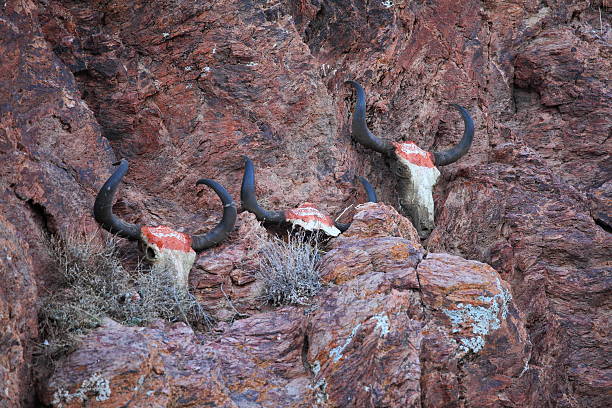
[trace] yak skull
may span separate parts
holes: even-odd
[[[299,226],[309,231],[322,231],[329,236],[335,237],[349,228],[350,224],[336,222],[328,215],[324,213],[311,203],[304,203],[300,206],[293,209],[272,211],[262,208],[258,202],[255,192],[255,172],[252,160],[245,156],[245,168],[241,190],[241,195],[242,207],[246,210],[254,214],[259,221],[265,221],[279,224],[286,223]],[[367,194],[368,201],[373,202],[377,202],[376,194],[370,183],[365,178],[359,177]]]
[[[196,257],[196,253],[191,246],[191,238],[189,235],[175,231],[166,226],[150,227],[145,226],[141,228],[141,241],[144,247],[145,258],[150,264],[168,271],[172,271],[175,276],[175,281],[178,287],[183,288],[188,288],[188,276]]]
[[[366,100],[364,88],[355,81],[346,81],[356,89],[357,99],[352,120],[352,135],[355,140],[366,147],[383,154],[392,159],[392,167],[399,179],[399,193],[402,212],[410,217],[421,238],[426,238],[434,228],[434,213],[433,188],[441,175],[437,167],[446,165],[454,162],[467,153],[472,143],[474,131],[474,124],[466,109],[456,104],[452,105],[458,110],[463,119],[465,127],[464,135],[459,143],[451,149],[440,152],[429,152],[422,149],[413,142],[391,142],[377,137],[368,129],[365,118],[366,108]]]
[[[119,167],[102,187],[97,196],[94,206],[94,215],[97,222],[105,229],[111,233],[132,240],[141,241],[145,251],[145,259],[156,267],[163,268],[174,276],[177,288],[187,290],[189,272],[195,260],[197,252],[217,244],[226,238],[233,229],[236,220],[237,212],[236,207],[229,193],[218,183],[209,179],[201,179],[195,184],[205,184],[212,188],[220,198],[224,206],[222,219],[216,227],[206,234],[198,235],[188,235],[165,226],[152,227],[135,225],[124,221],[112,213],[112,201],[119,184],[128,169],[128,164],[125,159],[119,162]]]

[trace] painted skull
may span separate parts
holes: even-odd
[[[399,194],[400,204],[403,212],[409,215],[416,229],[424,235],[429,235],[434,226],[434,204],[432,191],[440,176],[440,171],[434,166],[432,154],[421,149],[413,142],[405,142],[403,143],[394,143],[396,159],[394,170],[401,180],[398,184],[400,189]]]
[[[141,228],[141,241],[144,247],[145,259],[151,264],[169,271],[172,271],[175,275],[177,286],[186,289],[188,286],[188,276],[196,257],[196,253],[191,246],[191,238],[189,235],[175,231],[166,226],[150,227],[145,226]]]
[[[245,170],[241,190],[241,199],[243,208],[255,214],[258,220],[276,223],[289,223],[293,225],[297,225],[309,231],[322,231],[326,234],[334,237],[347,230],[350,225],[333,221],[331,217],[320,210],[312,203],[305,203],[296,208],[292,209],[277,211],[269,211],[262,208],[257,201],[255,193],[255,175],[253,162],[247,157],[245,157]],[[373,188],[365,178],[360,177],[369,201],[376,202],[377,198]]]
[[[342,232],[335,226],[334,222],[330,216],[322,212],[311,203],[305,203],[298,207],[285,211],[285,217],[287,221],[295,225],[298,225],[306,230],[311,231],[321,230],[330,236],[337,236]]]
[[[212,188],[218,195],[224,206],[222,219],[216,227],[206,234],[198,235],[188,235],[165,226],[150,227],[127,223],[112,213],[112,204],[115,193],[121,180],[128,170],[128,161],[124,159],[119,162],[119,166],[112,176],[107,180],[98,193],[94,206],[94,216],[97,222],[106,230],[113,234],[132,240],[140,241],[144,248],[146,260],[156,266],[161,267],[175,275],[177,286],[186,290],[188,286],[188,278],[190,270],[195,260],[196,253],[217,244],[226,238],[233,229],[236,220],[237,212],[236,207],[229,193],[217,182],[207,179],[200,179],[196,184],[205,184]]]
[[[421,238],[427,238],[435,226],[434,215],[433,189],[440,176],[440,172],[437,167],[451,164],[467,153],[472,143],[474,131],[474,124],[466,109],[456,104],[452,105],[458,110],[463,119],[465,127],[464,135],[459,143],[451,149],[440,152],[429,152],[420,148],[413,142],[391,142],[377,137],[368,129],[365,118],[366,108],[366,100],[364,88],[355,81],[346,81],[356,89],[357,99],[352,120],[352,135],[355,140],[366,147],[383,154],[391,159],[393,172],[400,178],[398,183],[400,204],[402,212],[410,217]]]

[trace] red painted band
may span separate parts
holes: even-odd
[[[413,142],[404,142],[400,143],[396,142],[393,142],[395,148],[395,152],[397,156],[405,160],[414,165],[424,167],[431,168],[435,167],[433,153],[425,151],[420,148]]]
[[[309,222],[316,221],[318,222],[329,227],[335,226],[333,220],[327,215],[323,213],[315,207],[310,203],[305,203],[301,206],[294,209],[285,210],[285,216],[287,220],[301,220],[305,222]]]
[[[164,249],[177,250],[185,252],[192,252],[191,243],[191,238],[189,235],[175,231],[170,228],[165,226],[151,227],[143,226],[145,227],[141,227],[141,233],[143,237],[145,237],[148,243],[156,245],[160,249]]]

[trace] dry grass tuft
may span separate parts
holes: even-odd
[[[145,325],[158,318],[170,321],[182,321],[197,329],[202,329],[210,326],[211,320],[194,296],[184,290],[177,288],[171,275],[160,268],[146,268],[141,265],[132,273],[128,273],[122,265],[118,252],[115,238],[110,238],[103,242],[95,235],[85,236],[75,233],[70,233],[64,238],[51,237],[46,240],[52,262],[52,274],[58,278],[58,287],[43,297],[39,312],[39,320],[42,337],[44,341],[41,352],[45,356],[53,360],[73,350],[78,342],[80,337],[99,325],[106,316],[125,325]]]
[[[263,300],[274,305],[285,305],[290,304],[309,305],[308,300],[320,290],[321,286],[318,263],[319,259],[319,241],[316,234],[307,235],[302,232],[293,235],[289,235],[286,241],[276,238],[269,239],[262,246],[259,270],[256,274],[257,279],[263,281],[264,287]]]

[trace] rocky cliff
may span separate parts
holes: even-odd
[[[90,404],[145,406],[428,406],[601,407],[609,405],[609,324],[612,245],[611,90],[610,3],[598,1],[406,1],[263,1],[130,1],[8,0],[0,3],[0,259],[0,406],[34,406],[95,388]],[[261,312],[254,300],[257,283],[250,278],[257,251],[248,238],[264,231],[245,213],[228,241],[200,256],[190,276],[194,292],[220,320],[231,319],[226,295],[240,312],[252,316],[218,328],[218,338],[204,338],[179,325],[128,329],[109,322],[86,338],[81,348],[65,360],[50,381],[34,377],[31,357],[38,342],[36,307],[50,280],[47,255],[41,240],[43,233],[64,234],[72,228],[97,229],[91,213],[94,197],[118,158],[129,158],[130,170],[120,190],[115,212],[130,222],[168,225],[198,234],[215,225],[220,214],[216,197],[194,188],[201,176],[219,180],[238,200],[245,153],[258,165],[257,193],[269,208],[289,208],[309,200],[335,216],[357,220],[346,234],[332,242],[324,277],[327,285],[311,311],[290,307]],[[436,227],[428,240],[420,243],[410,224],[390,207],[398,207],[396,181],[385,159],[350,140],[350,113],[354,100],[346,79],[357,79],[368,91],[368,124],[378,135],[393,141],[413,140],[426,149],[443,149],[457,141],[463,125],[448,103],[460,103],[470,111],[477,125],[474,144],[466,157],[444,169],[435,193]],[[353,209],[364,198],[355,176],[367,176],[386,206]]]

